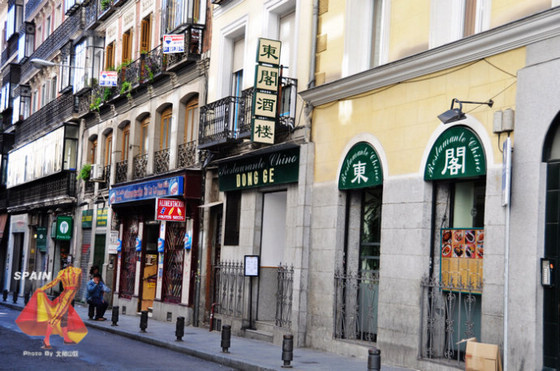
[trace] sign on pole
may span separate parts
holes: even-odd
[[[184,53],[185,49],[184,34],[172,34],[168,35],[163,35],[163,53],[165,54],[180,53]]]

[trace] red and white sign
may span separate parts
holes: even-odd
[[[185,221],[185,212],[186,210],[184,201],[175,199],[158,198],[157,201],[156,220],[164,221],[183,222]]]
[[[184,34],[170,34],[168,35],[163,35],[163,53],[165,54],[180,53],[184,53],[185,49],[184,44],[185,40],[184,38]]]
[[[103,71],[100,73],[99,86],[104,87],[116,87],[117,85],[118,80],[118,76],[116,71]]]

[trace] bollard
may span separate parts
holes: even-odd
[[[283,336],[282,351],[282,359],[284,363],[281,367],[284,368],[292,368],[291,364],[290,364],[293,359],[293,335],[289,334]]]
[[[26,293],[25,291],[24,298],[24,303],[26,306],[29,301],[30,297],[30,293],[28,290]]]
[[[4,289],[6,290],[3,290],[3,301],[6,302],[7,300],[8,294],[9,294],[8,290]]]
[[[119,307],[117,306],[113,306],[112,311],[112,315],[111,319],[112,321],[112,325],[110,326],[118,326],[117,321],[118,323],[119,317]]]
[[[17,303],[18,293],[17,295],[17,290],[13,292],[13,303],[15,304]]]
[[[222,352],[225,353],[229,353],[229,348],[231,344],[231,326],[229,325],[223,325],[222,328],[221,338],[221,342]]]
[[[380,371],[381,369],[381,355],[380,357],[381,351],[375,347],[368,350],[368,366],[367,370],[370,371]]]
[[[176,330],[175,334],[177,338],[177,341],[182,341],[182,337],[184,336],[185,318],[181,316],[177,318],[176,326]]]
[[[148,325],[148,312],[146,311],[142,311],[141,314],[140,322],[140,326],[141,332],[146,332],[146,329]]]

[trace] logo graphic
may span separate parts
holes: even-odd
[[[63,220],[60,224],[59,229],[62,234],[66,234],[67,233],[69,229],[69,225],[68,222],[64,221]]]

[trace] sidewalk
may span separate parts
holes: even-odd
[[[233,336],[231,338],[231,346],[228,353],[221,353],[221,333],[216,331],[211,332],[207,329],[189,326],[185,327],[183,341],[176,341],[174,322],[165,322],[148,319],[148,324],[145,334],[139,331],[140,316],[119,314],[118,326],[112,326],[110,309],[106,314],[107,321],[97,321],[89,320],[86,306],[76,303],[75,309],[87,326],[172,350],[241,370],[246,371],[286,370],[280,366],[284,363],[281,359],[282,347],[265,342]],[[341,356],[330,353],[304,348],[295,348],[293,352],[292,370],[320,371],[331,370],[336,371],[367,370],[367,359],[359,359]],[[0,304],[13,309],[19,310],[23,309],[23,298],[19,297],[17,303],[13,304],[11,300],[4,302],[0,300]],[[407,371],[407,369],[383,365],[382,371]]]

